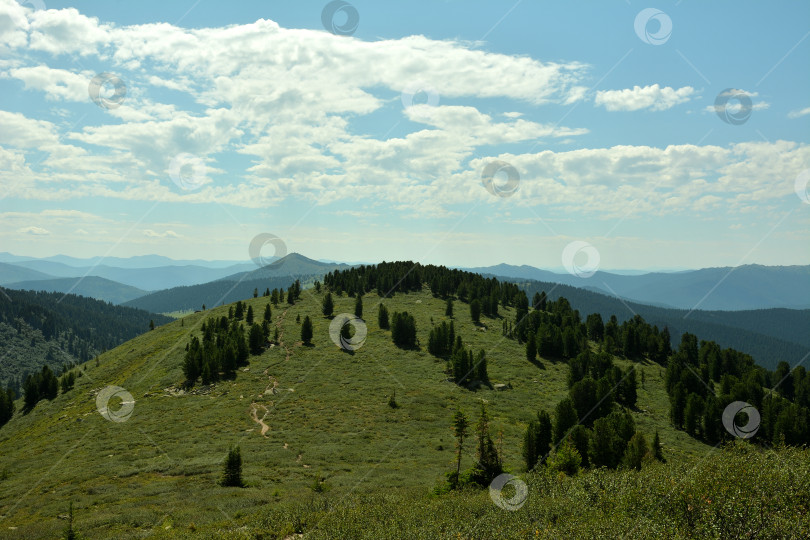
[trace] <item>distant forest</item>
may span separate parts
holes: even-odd
[[[0,362],[0,387],[10,386],[18,392],[26,373],[37,371],[45,365],[56,367],[72,362],[79,363],[87,361],[97,354],[112,348],[149,330],[151,321],[157,326],[169,322],[170,318],[81,296],[50,292],[23,291],[0,289],[0,348],[3,358]]]

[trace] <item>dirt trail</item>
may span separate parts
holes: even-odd
[[[261,435],[266,438],[268,438],[266,435],[270,428],[264,421],[270,411],[265,405],[254,403],[251,404],[251,415],[254,421],[261,426]],[[260,419],[258,416],[258,408],[264,409],[264,414]]]

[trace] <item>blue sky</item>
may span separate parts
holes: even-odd
[[[810,212],[806,183],[810,161],[810,4],[801,2],[545,2],[351,2],[337,11],[328,30],[321,19],[328,2],[73,2],[0,0],[0,234],[2,250],[24,255],[127,256],[153,253],[176,258],[247,259],[250,242],[259,233],[275,233],[292,250],[314,258],[369,262],[398,259],[463,266],[509,263],[559,269],[573,241],[592,245],[575,261],[605,268],[690,268],[746,264],[810,264]],[[355,30],[343,30],[347,12],[360,18]],[[482,177],[488,166],[498,172],[488,190]]]

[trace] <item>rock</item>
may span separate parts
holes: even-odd
[[[497,391],[503,391],[511,389],[511,384],[507,384],[499,383],[493,386],[493,388]]]

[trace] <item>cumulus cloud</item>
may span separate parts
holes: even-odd
[[[696,92],[694,88],[688,86],[677,89],[669,87],[661,87],[657,84],[649,86],[635,86],[631,89],[597,91],[595,98],[595,105],[604,107],[609,111],[634,111],[644,109],[655,111],[667,110],[679,104],[689,101]]]
[[[40,236],[48,235],[51,233],[48,230],[40,227],[32,226],[27,227],[18,229],[19,234],[20,233],[33,235]]]

